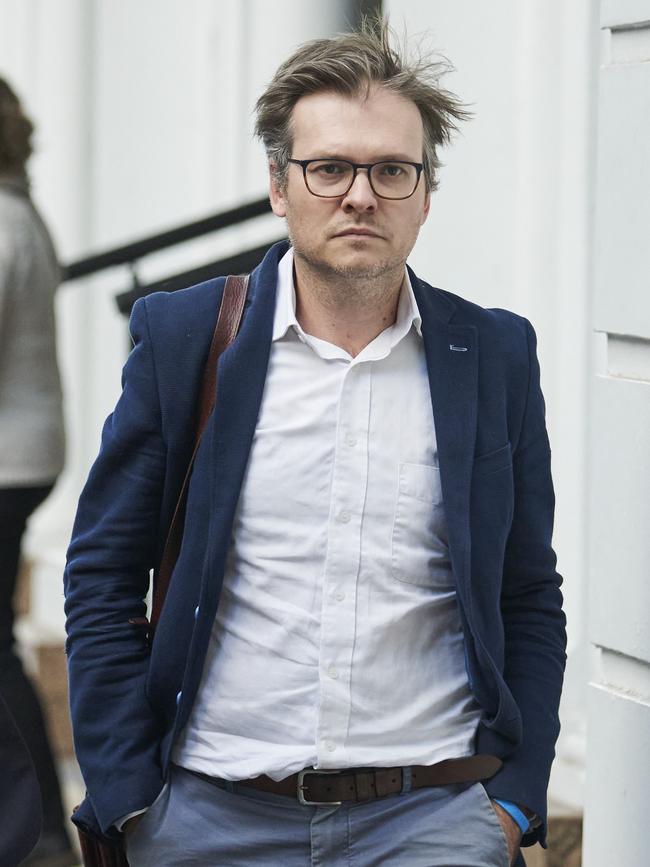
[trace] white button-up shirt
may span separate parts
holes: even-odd
[[[341,348],[304,332],[296,318],[292,251],[280,262],[272,345],[264,395],[235,519],[219,606],[195,706],[173,755],[180,765],[231,781],[267,774],[277,780],[306,767],[329,768],[423,764],[471,754],[480,712],[470,693],[441,492],[433,415],[417,305],[406,274],[395,321],[353,358]]]

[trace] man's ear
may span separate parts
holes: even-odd
[[[279,184],[277,180],[277,167],[274,162],[269,162],[269,196],[272,209],[274,214],[279,217],[286,217],[286,187]]]

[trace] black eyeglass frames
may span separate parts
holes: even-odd
[[[414,194],[424,167],[422,163],[398,160],[388,160],[367,164],[359,164],[340,159],[319,158],[304,160],[290,158],[289,162],[301,167],[306,187],[313,196],[329,198],[345,196],[351,188],[360,169],[367,170],[370,185],[374,193],[380,198],[397,200],[408,198]]]

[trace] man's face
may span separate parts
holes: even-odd
[[[286,187],[281,189],[271,176],[270,198],[274,214],[286,218],[296,258],[303,259],[317,271],[354,277],[379,277],[384,273],[402,269],[429,211],[429,197],[422,175],[414,194],[409,199],[389,200],[377,197],[371,189],[366,170],[360,170],[348,194],[332,198],[322,198],[312,195],[305,185],[301,167],[290,163]],[[388,160],[423,162],[423,129],[420,114],[415,104],[401,96],[374,85],[368,98],[347,96],[328,91],[305,96],[296,103],[292,115],[293,139],[293,158],[303,160],[323,157],[344,159],[357,163],[370,163]]]

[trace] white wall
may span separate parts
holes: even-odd
[[[563,724],[550,792],[554,812],[580,810],[583,797],[584,738],[587,667],[586,614],[587,551],[587,438],[589,411],[590,329],[590,297],[598,20],[591,0],[501,0],[485,4],[469,0],[389,0],[387,4],[393,26],[399,33],[404,25],[411,34],[430,31],[429,44],[444,53],[457,69],[445,79],[446,86],[471,105],[475,115],[444,154],[440,189],[433,199],[431,212],[412,257],[413,264],[429,281],[484,305],[511,309],[530,318],[537,331],[557,498],[555,544],[565,584],[563,588],[569,625],[569,661],[561,715]]]
[[[601,8],[602,43],[599,105],[596,258],[593,324],[599,344],[594,391],[592,478],[590,605],[590,637],[594,647],[588,707],[588,749],[584,855],[586,867],[608,867],[613,864],[639,867],[648,863],[647,810],[650,763],[650,502],[650,244],[650,0],[603,0]]]

